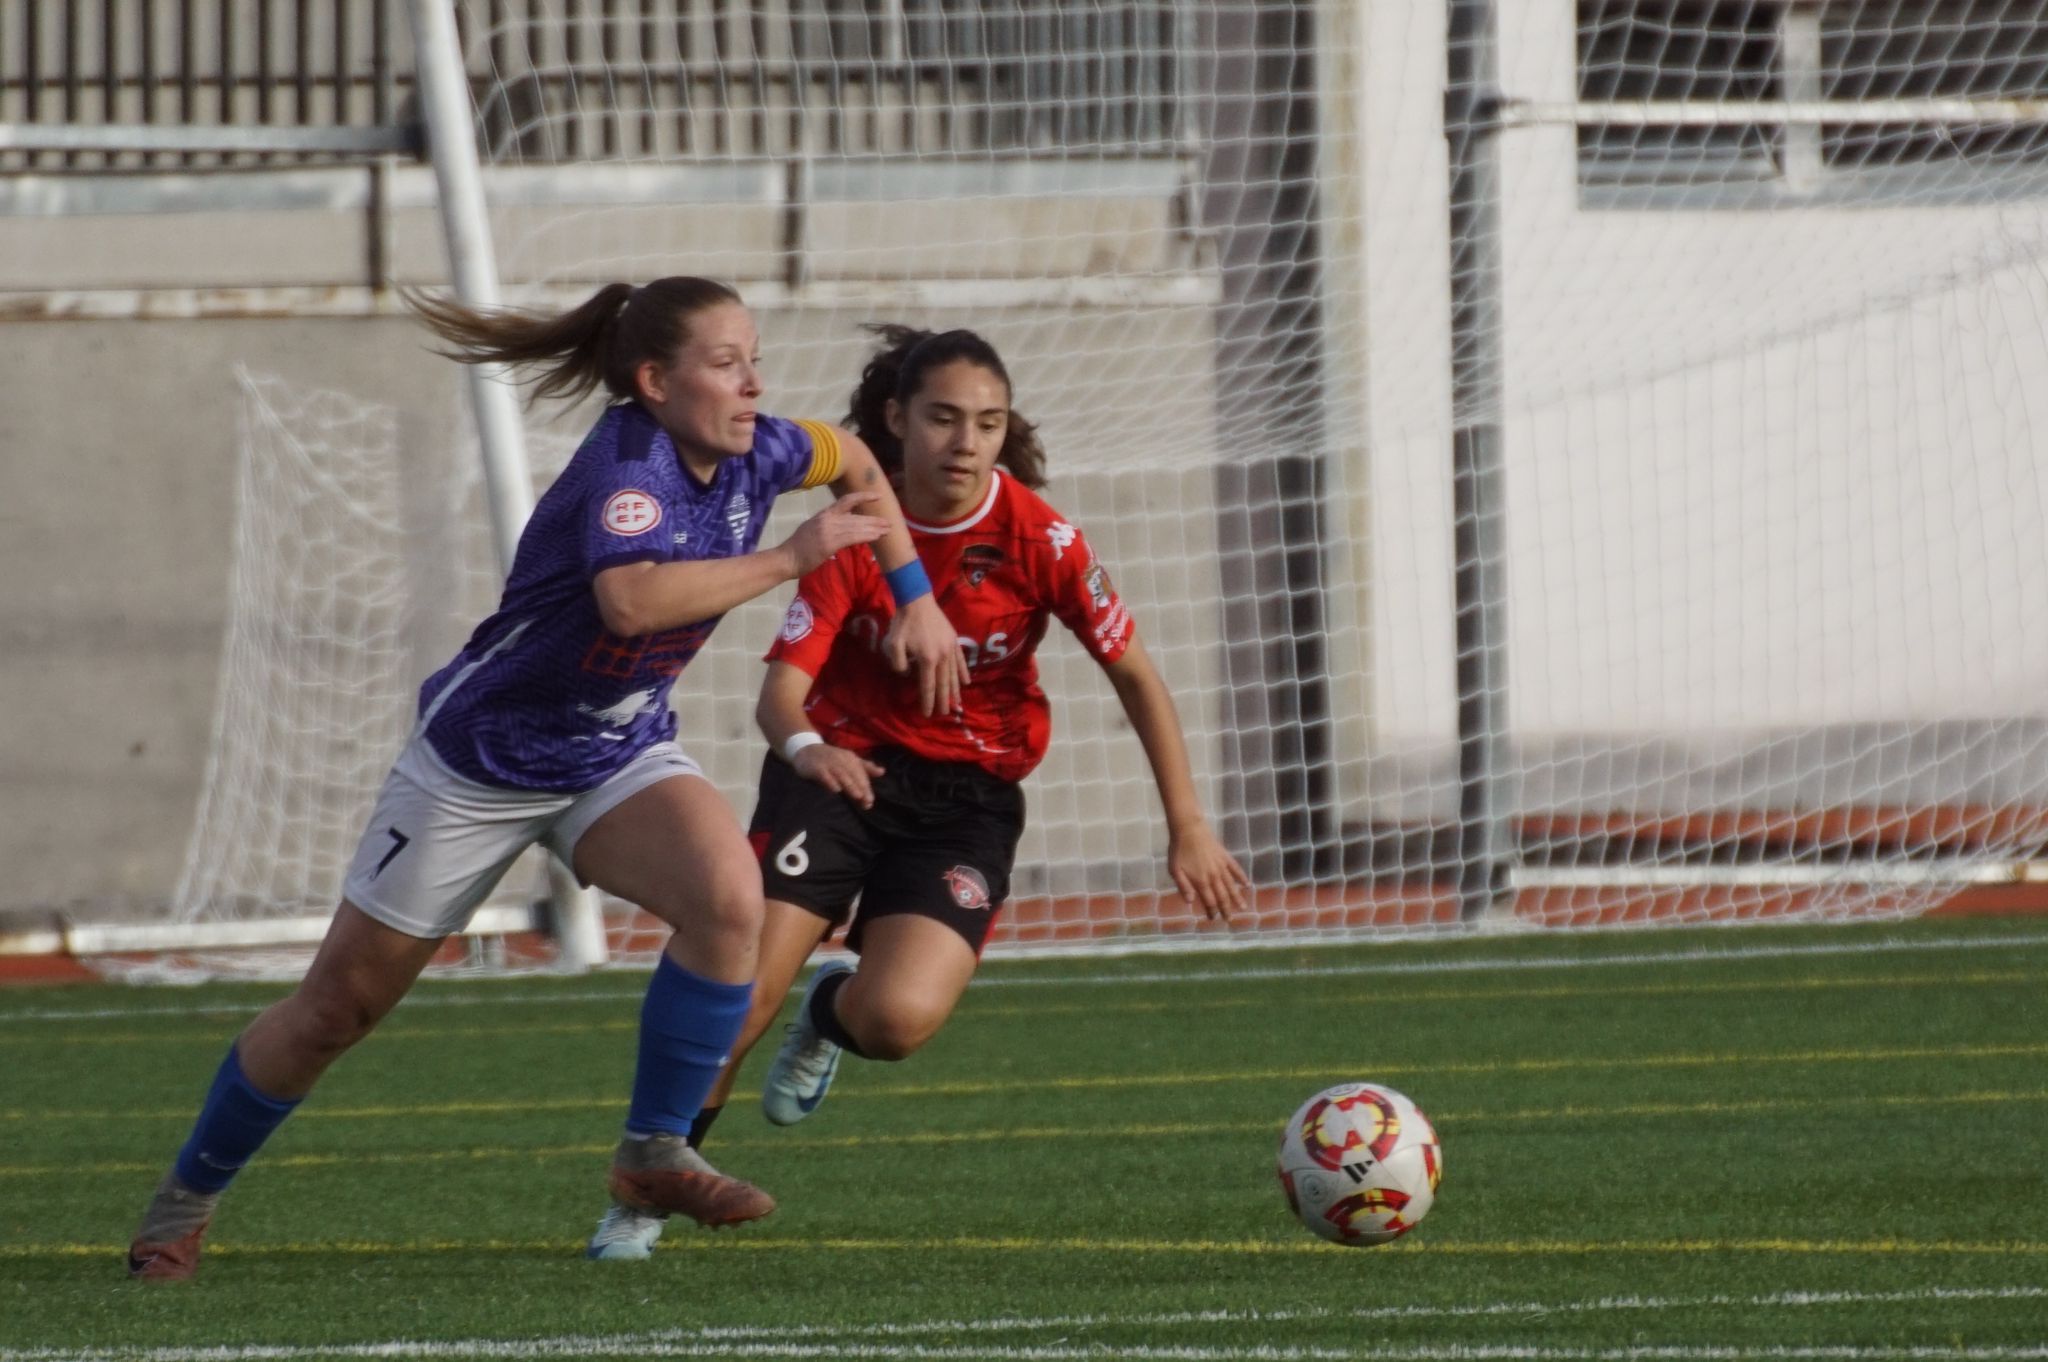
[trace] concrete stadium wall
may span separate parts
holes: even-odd
[[[0,912],[79,909],[94,917],[159,911],[179,876],[211,738],[233,536],[238,364],[309,387],[335,390],[396,407],[407,459],[464,459],[459,371],[424,352],[424,334],[402,316],[140,321],[78,320],[0,323],[0,370],[9,376],[0,418],[0,858]],[[1122,309],[1090,318],[1086,355],[1058,350],[1069,310],[1021,307],[893,314],[915,322],[976,326],[1010,354],[1023,406],[1045,427],[1056,479],[1048,495],[1092,535],[1177,689],[1205,780],[1213,741],[1213,586],[1179,564],[1204,561],[1213,517],[1207,436],[1210,324],[1206,306]],[[1142,760],[1105,683],[1057,628],[1044,656],[1060,736],[1047,772],[1067,793],[1037,802],[1025,859],[1056,845],[1064,855],[1146,864],[1163,841]],[[744,816],[762,749],[750,718],[759,657],[788,592],[736,612],[679,687],[690,740]],[[756,308],[772,370],[769,409],[837,418],[864,349],[854,324],[875,309]],[[1120,393],[1161,388],[1187,394],[1181,426],[1152,433],[1179,460],[1149,473],[1144,450],[1095,440]],[[536,464],[571,448],[589,413],[578,411],[536,431]],[[772,529],[788,530],[805,510],[790,508]]]

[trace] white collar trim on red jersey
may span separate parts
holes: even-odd
[[[982,505],[969,515],[959,520],[940,525],[927,524],[910,518],[906,511],[906,524],[912,529],[920,532],[934,534],[949,534],[963,532],[971,528],[987,516],[994,507],[1000,494],[1003,471],[999,467],[992,470],[990,489]]]

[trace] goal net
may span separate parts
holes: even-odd
[[[773,411],[839,420],[875,320],[977,328],[998,345],[1051,454],[1048,499],[1091,537],[1178,701],[1205,807],[1260,885],[1253,911],[1220,932],[1166,894],[1166,833],[1144,757],[1101,674],[1055,629],[1040,658],[1056,721],[995,949],[1272,942],[1492,924],[1580,926],[1882,916],[2040,899],[2027,870],[2048,832],[2048,582],[2039,449],[2048,420],[2048,23],[2036,6],[1987,0],[1599,0],[1499,6],[1498,94],[1475,150],[1498,233],[1453,240],[1444,76],[1449,33],[1441,0],[1182,0],[462,0],[461,19],[501,275],[512,302],[558,307],[606,281],[698,272],[734,281],[761,322]],[[683,740],[745,816],[764,749],[750,713],[784,594],[735,611],[677,688]],[[262,770],[218,774],[278,828],[261,839],[298,858],[300,789],[376,781],[403,718],[340,722],[348,741],[305,768],[290,751],[336,734],[292,722],[283,698]],[[319,627],[359,645],[360,685],[272,656],[278,583],[237,577],[237,612],[251,612],[253,685],[361,691],[390,680],[399,646],[338,616]],[[308,610],[354,610],[408,570],[397,547],[352,588],[321,566],[295,587]],[[275,897],[268,874],[197,868],[179,897],[190,913]],[[1496,455],[1474,501],[1453,479],[1455,434],[1482,430]],[[614,948],[645,950],[647,921],[611,905]],[[536,435],[537,465],[565,455],[582,414]],[[1483,305],[1454,330],[1450,296],[1469,282]],[[383,435],[309,411],[312,423],[371,445]],[[1486,648],[1483,694],[1459,687],[1474,646]],[[1490,890],[1475,914],[1469,858],[1486,854]],[[1498,819],[1490,844],[1476,837],[1475,802]],[[771,538],[816,507],[786,503]],[[1490,383],[1453,385],[1476,355]]]

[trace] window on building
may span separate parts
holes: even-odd
[[[1821,124],[1767,118],[1739,123],[1607,121],[1586,113],[1578,126],[1579,183],[1589,191],[1674,191],[1689,201],[1754,203],[1758,198],[1853,199],[2034,190],[2048,175],[2048,118],[1910,119],[1884,114],[1878,105],[1915,99],[2048,100],[2048,7],[2039,0],[1578,0],[1578,93],[1581,103],[1855,102],[1872,105],[1872,117]]]
[[[1578,98],[1587,103],[1657,101],[1724,102],[1778,99],[1781,6],[1730,0],[1580,0],[1578,36]],[[1753,181],[1776,174],[1782,129],[1769,123],[1705,126],[1582,123],[1577,136],[1581,182],[1616,184],[1639,183]]]
[[[1966,0],[1895,0],[1830,7],[1819,12],[1821,87],[1825,100],[1879,101],[1912,98],[2033,99],[2048,97],[2048,8],[2037,2],[1997,4]],[[1857,171],[1963,163],[2048,163],[2048,121],[2019,122],[1822,125],[1821,156],[1830,170]]]

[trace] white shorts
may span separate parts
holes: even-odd
[[[373,919],[410,936],[434,940],[459,932],[513,863],[529,846],[541,841],[571,867],[576,843],[599,818],[642,789],[674,776],[704,776],[701,768],[672,742],[655,743],[601,785],[580,793],[526,791],[480,785],[456,775],[443,764],[422,735],[415,734],[404,748],[384,783],[345,879],[344,896]]]

